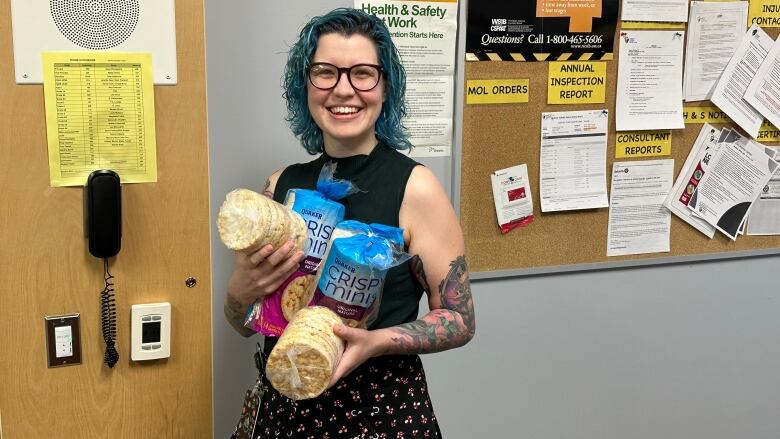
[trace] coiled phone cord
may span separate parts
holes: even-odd
[[[104,267],[105,287],[101,294],[101,314],[102,332],[106,347],[104,358],[104,363],[111,369],[118,361],[119,355],[115,348],[116,326],[116,307],[114,299],[114,284],[110,281],[115,277],[108,271],[108,259],[104,257]]]

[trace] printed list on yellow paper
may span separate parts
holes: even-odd
[[[89,174],[96,169],[111,169],[118,173],[122,183],[156,182],[157,177],[153,78],[150,54],[93,52],[45,52],[43,56],[45,102],[51,186],[83,186]]]

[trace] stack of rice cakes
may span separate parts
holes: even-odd
[[[305,222],[301,216],[287,207],[267,197],[247,189],[236,189],[229,193],[221,207],[218,216],[217,225],[221,240],[230,249],[247,253],[252,253],[269,244],[276,250],[288,241],[292,241],[294,245],[294,250],[303,250],[307,239],[308,233]]]
[[[291,399],[296,400],[313,398],[324,392],[328,385],[344,350],[344,342],[332,331],[333,325],[342,323],[341,318],[328,308],[317,306],[304,308],[297,312],[281,336],[268,358],[266,369],[267,378],[278,392]]]

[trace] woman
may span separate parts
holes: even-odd
[[[449,200],[433,173],[397,150],[412,148],[400,122],[405,113],[405,74],[388,31],[381,20],[355,9],[338,9],[309,21],[289,53],[284,82],[289,120],[293,131],[310,154],[321,154],[314,162],[292,165],[273,174],[265,184],[265,194],[281,202],[289,188],[313,188],[323,163],[336,161],[336,177],[353,181],[363,191],[345,198],[346,218],[403,227],[407,252],[415,257],[388,273],[378,317],[368,330],[336,325],[333,332],[345,340],[345,351],[327,391],[317,398],[295,402],[280,395],[263,379],[264,392],[253,437],[335,438],[340,437],[441,437],[429,398],[419,354],[442,351],[464,345],[474,336],[475,322],[461,229]],[[234,271],[229,282],[226,300],[226,316],[241,333],[248,334],[241,324],[248,305],[274,291],[293,271],[304,254],[292,251],[290,242],[277,249],[266,246],[250,256],[236,254]],[[418,319],[418,304],[423,292],[427,293],[430,312]],[[277,339],[266,338],[264,352],[269,354]]]

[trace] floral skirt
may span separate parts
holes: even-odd
[[[317,398],[307,400],[293,401],[278,393],[261,373],[262,396],[259,402],[259,415],[253,429],[253,438],[333,439],[338,438],[377,439],[440,438],[441,434],[428,393],[424,371],[419,356],[396,355],[379,357],[370,359]]]

